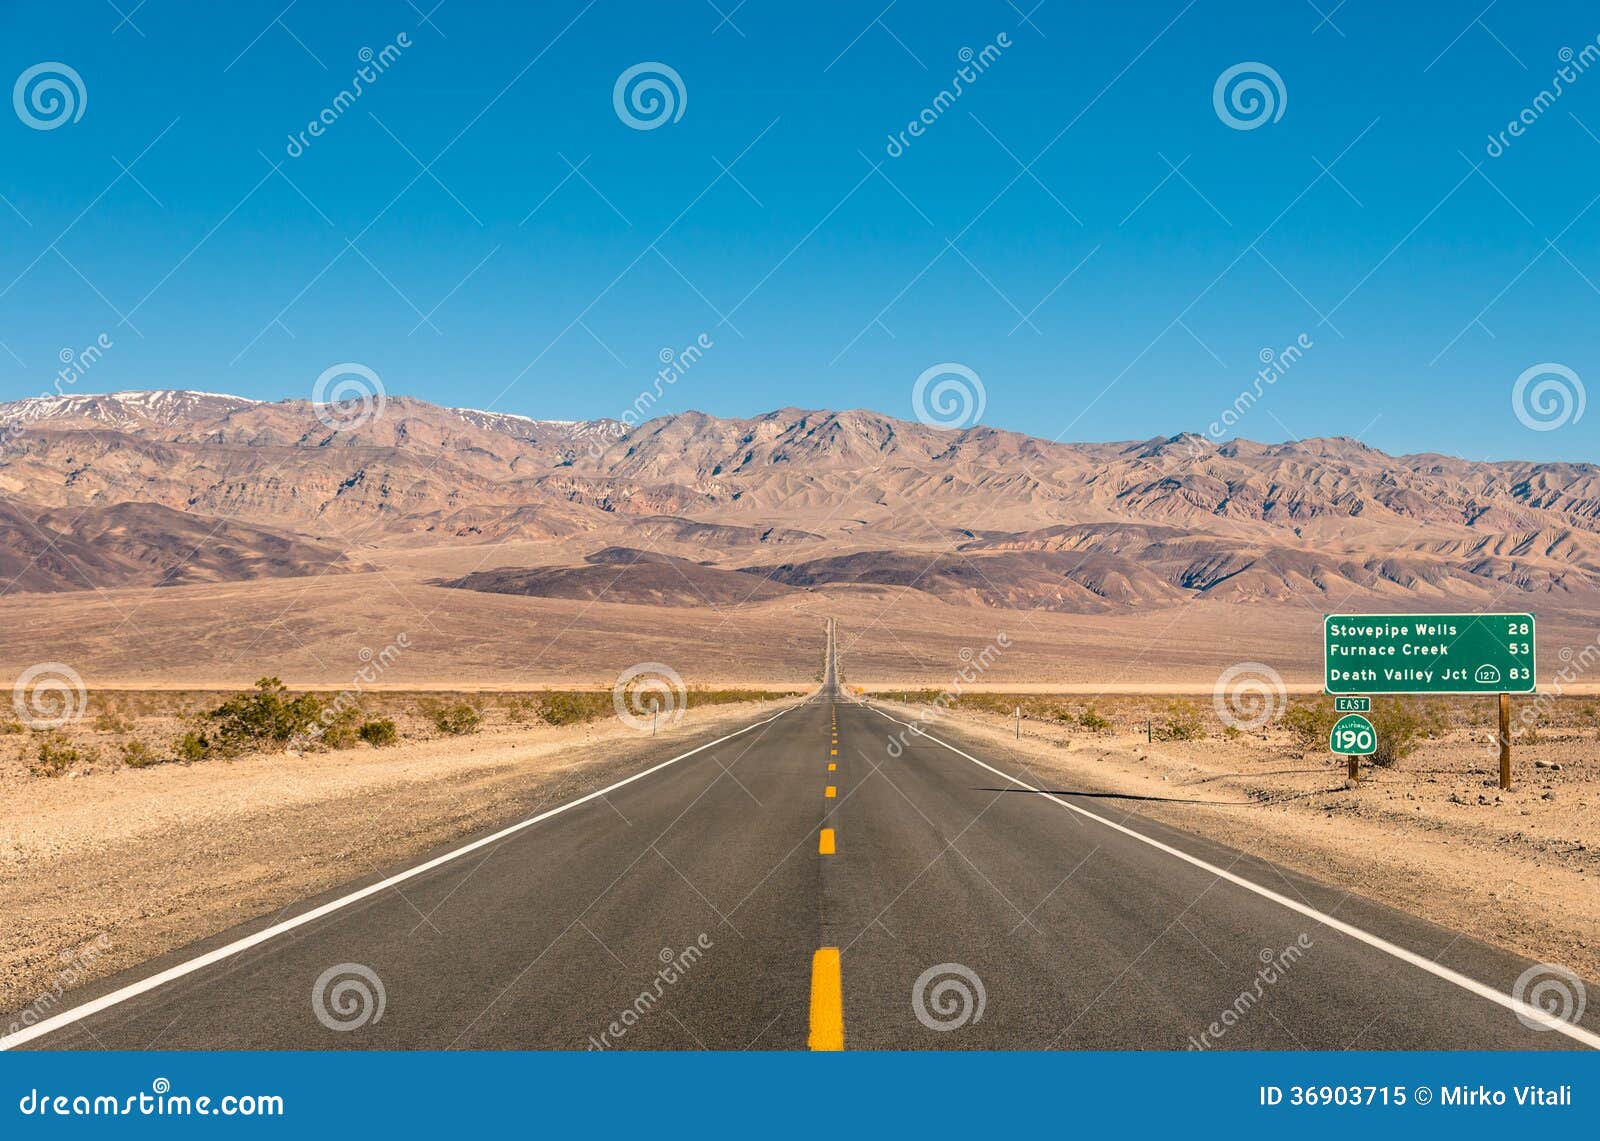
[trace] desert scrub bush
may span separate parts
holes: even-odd
[[[880,699],[909,705],[917,705],[929,703],[939,696],[939,691],[928,689],[921,690],[892,691],[876,694]]]
[[[1168,703],[1165,719],[1152,731],[1155,739],[1165,741],[1184,741],[1198,739],[1205,737],[1204,725],[1198,706],[1192,701],[1180,700]]]
[[[134,739],[122,743],[119,747],[120,758],[123,764],[129,767],[138,768],[148,767],[163,763],[163,759],[145,741]]]
[[[336,704],[324,707],[318,718],[318,723],[321,727],[315,738],[324,747],[330,749],[342,749],[352,747],[360,739],[359,732],[365,716],[359,706],[340,706]]]
[[[1452,727],[1450,711],[1446,703],[1436,701],[1414,701],[1409,704],[1416,718],[1416,735],[1423,738],[1434,739],[1444,736]]]
[[[480,727],[482,718],[479,710],[473,705],[464,701],[450,703],[432,702],[424,707],[423,711],[439,732],[449,735],[467,735],[477,732]]]
[[[124,733],[129,732],[132,727],[127,719],[114,710],[106,709],[98,713],[93,723],[93,727],[99,732]]]
[[[776,700],[799,695],[792,690],[783,691],[728,689],[690,689],[686,695],[687,704],[691,706],[716,705],[722,704]],[[594,695],[607,707],[610,707],[611,696],[609,691],[600,691]]]
[[[19,734],[24,732],[25,728],[19,721],[7,719],[0,719],[0,735],[6,735]]]
[[[508,722],[518,724],[523,723],[536,713],[539,704],[532,699],[525,697],[513,697],[505,700],[504,705]]]
[[[202,761],[212,755],[213,746],[211,740],[202,732],[192,730],[185,733],[173,743],[173,752],[178,760],[188,763]]]
[[[92,761],[94,757],[93,751],[78,749],[59,733],[51,732],[42,735],[37,743],[36,757],[30,766],[30,773],[37,777],[54,777],[61,776],[75,766]]]
[[[548,725],[559,726],[590,721],[613,711],[614,705],[610,692],[551,692],[540,697],[538,712],[540,719]]]
[[[1323,700],[1313,702],[1292,704],[1282,715],[1280,723],[1292,736],[1297,747],[1304,753],[1319,748],[1326,748],[1332,728],[1338,719],[1331,702]]]
[[[395,744],[398,739],[398,732],[394,720],[386,718],[381,718],[364,721],[357,731],[359,738],[374,747],[382,747]]]
[[[1371,757],[1371,764],[1383,767],[1392,767],[1415,751],[1418,738],[1430,724],[1429,717],[1419,702],[1406,699],[1374,700],[1372,711],[1366,715],[1372,723],[1377,737],[1376,750]]]
[[[321,699],[309,694],[292,696],[277,677],[259,679],[254,690],[236,695],[200,717],[203,727],[198,733],[185,736],[198,736],[201,754],[233,755],[250,749],[287,745],[291,740],[326,735],[318,726],[325,706]]]
[[[1111,721],[1097,713],[1092,704],[1086,706],[1077,716],[1076,720],[1079,726],[1086,730],[1093,732],[1101,732],[1111,727]]]
[[[1014,715],[1016,709],[1024,703],[1003,694],[977,693],[973,694],[962,694],[956,701],[961,706],[979,711],[1003,715]]]

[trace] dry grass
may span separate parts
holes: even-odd
[[[335,753],[479,734],[496,735],[530,723],[559,726],[595,723],[617,715],[611,690],[551,690],[535,694],[490,691],[459,694],[413,691],[382,691],[362,694],[335,726],[319,736],[261,734],[223,748],[199,743],[208,730],[215,739],[216,711],[256,697],[253,691],[225,692],[198,690],[91,691],[82,715],[66,726],[35,730],[21,724],[0,734],[0,780],[87,776],[123,768],[142,769],[169,763],[192,763],[248,754],[289,751]],[[689,689],[687,699],[689,708],[775,700],[800,694],[800,689]],[[328,705],[331,696],[288,692],[285,697]]]

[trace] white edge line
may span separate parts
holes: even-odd
[[[644,778],[685,759],[773,721],[799,706],[794,705],[773,715],[588,794],[521,821],[368,886],[75,1007],[10,1035],[0,1036],[0,1051],[8,1050],[55,1031],[228,958],[468,854]]]
[[[944,747],[980,767],[1060,806],[1215,875],[1249,891],[1510,1010],[1525,1021],[1533,1021],[1594,1049],[1600,1049],[1600,1035],[1557,1017],[1543,1010],[1325,913],[1264,887],[1229,871],[1034,787],[974,757],[953,745],[911,724],[901,721],[863,701],[872,711]]]

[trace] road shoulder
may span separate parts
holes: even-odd
[[[1428,819],[1409,819],[1404,812],[1342,812],[1328,802],[1370,795],[1368,788],[1346,793],[1329,773],[1329,797],[1276,796],[1243,774],[1228,774],[1200,759],[1205,742],[1139,747],[1028,725],[1018,739],[1012,721],[979,713],[945,711],[937,722],[923,721],[928,732],[962,738],[983,749],[987,760],[1047,790],[1103,794],[1118,808],[1230,847],[1534,960],[1559,964],[1583,977],[1600,980],[1600,895],[1592,873],[1516,849],[1489,830],[1476,835],[1441,829]],[[874,699],[873,704],[909,723],[927,715],[927,709]]]

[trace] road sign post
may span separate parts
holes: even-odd
[[[1501,693],[1498,697],[1498,724],[1499,746],[1499,788],[1509,789],[1512,783],[1511,766],[1511,731],[1510,727],[1511,697],[1509,693]]]

